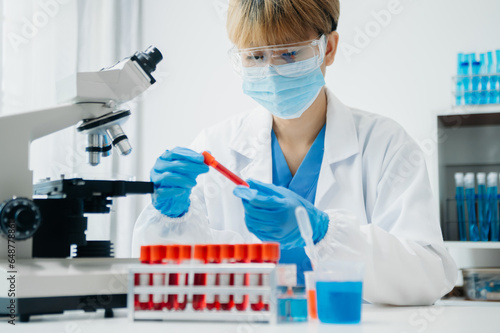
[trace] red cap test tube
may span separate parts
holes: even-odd
[[[220,245],[211,244],[207,246],[207,263],[216,264],[220,263]],[[206,297],[206,306],[208,310],[217,309],[215,310],[220,310],[219,296],[215,294],[207,294]],[[206,286],[217,286],[218,284],[219,274],[213,273],[208,273],[206,281],[207,281]]]
[[[165,258],[165,262],[170,265],[178,263],[179,257],[179,245],[168,245],[166,249]],[[169,294],[165,296],[165,305],[168,310],[177,309],[178,307],[178,299],[177,294]],[[175,286],[178,285],[178,279],[179,273],[171,273],[166,275],[165,281],[165,285]]]
[[[142,310],[148,310],[151,305],[151,295],[147,294],[140,294],[135,296],[135,308]],[[135,285],[140,286],[151,286],[151,274],[147,273],[142,273],[140,274],[135,274]],[[140,262],[144,264],[149,264],[151,257],[151,246],[141,246],[140,258]]]
[[[199,263],[203,263],[203,264],[207,262],[207,245],[195,245],[194,250],[194,255],[193,255],[195,262]],[[197,311],[201,311],[206,307],[205,298],[205,294],[194,294],[193,297],[193,309]],[[194,286],[202,286],[206,285],[206,273],[196,273],[194,276]]]
[[[227,178],[233,182],[237,185],[241,185],[244,186],[249,187],[248,183],[247,183],[239,177],[225,167],[221,164],[209,153],[205,151],[201,154],[204,156],[204,163],[209,166],[213,167],[215,169]]]
[[[230,263],[234,263],[234,245],[229,245],[225,244],[220,246],[220,262],[224,264]],[[234,300],[232,295],[223,294],[225,295],[219,295],[220,308],[225,311],[231,310],[234,305]],[[219,285],[224,286],[234,286],[234,274],[222,273],[219,276]]]
[[[190,262],[191,257],[191,253],[192,247],[189,245],[179,245],[179,263],[181,264],[185,264]],[[184,296],[180,295],[179,296],[178,305],[177,309],[179,310],[183,310],[186,308],[188,301],[187,296],[185,293]],[[179,280],[178,278],[179,286],[187,286],[189,282],[188,275],[187,273],[182,273],[184,274],[179,274]]]
[[[279,260],[280,256],[280,243],[263,243],[262,246],[262,258],[265,263],[272,263],[277,264]],[[270,286],[270,274],[262,274],[262,286]],[[263,300],[264,305],[264,309],[268,311],[269,309],[269,304],[270,300],[268,295],[264,295]]]
[[[249,263],[248,248],[248,244],[235,244],[234,247],[234,258],[236,263]],[[243,311],[247,309],[248,303],[248,295],[234,295],[234,299],[235,307],[238,311]],[[238,273],[234,275],[234,286],[249,286],[249,274]]]
[[[249,258],[251,263],[263,263],[263,248],[262,244],[249,244]],[[254,294],[250,296],[250,305],[252,310],[257,311],[261,311],[264,307],[262,296]],[[250,281],[249,286],[262,286],[262,274],[250,274]]]
[[[151,264],[162,264],[165,256],[166,249],[166,245],[155,245],[151,247]],[[162,294],[152,294],[152,310],[161,310],[165,306],[164,299]],[[165,286],[165,273],[151,273],[152,279],[152,286]]]

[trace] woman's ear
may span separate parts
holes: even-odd
[[[326,66],[329,66],[333,64],[337,50],[339,39],[339,34],[335,31],[325,36],[327,37],[327,43],[325,57],[324,62]]]

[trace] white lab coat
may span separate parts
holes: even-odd
[[[444,247],[437,211],[437,206],[431,190],[423,151],[397,123],[384,117],[350,108],[343,104],[327,89],[328,102],[324,156],[318,181],[315,206],[330,215],[329,228],[323,240],[315,246],[322,259],[343,260],[362,260],[366,262],[363,297],[370,302],[398,305],[425,305],[433,303],[453,288],[457,275],[456,265]],[[232,194],[234,185],[211,168],[209,173],[200,176],[191,196],[191,205],[187,214],[179,218],[169,218],[161,214],[150,205],[146,207],[136,223],[133,242],[133,254],[138,255],[140,245],[164,243],[216,243],[261,242],[246,228],[241,200]],[[272,166],[271,141],[272,116],[265,109],[259,108],[251,112],[239,115],[202,132],[190,147],[197,152],[208,150],[224,165],[244,179],[251,178],[272,184]]]

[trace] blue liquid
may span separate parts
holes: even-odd
[[[480,241],[488,241],[489,228],[488,221],[486,214],[487,207],[486,200],[486,186],[481,183],[478,187],[478,222],[480,229]]]
[[[475,189],[473,188],[467,188],[466,191],[466,198],[467,210],[469,218],[469,235],[470,241],[479,241],[479,233],[476,216],[475,197]]]
[[[491,231],[491,241],[498,241],[499,232],[498,217],[497,189],[497,186],[488,187],[487,193],[488,207],[488,226]]]
[[[479,90],[480,78],[476,76],[475,76],[473,77],[472,78],[472,91],[473,89],[472,95],[472,99],[471,103],[474,104],[480,104],[480,94]]]
[[[304,295],[303,297],[292,297],[278,298],[278,318],[280,322],[303,322],[308,320],[307,300]]]
[[[480,100],[480,104],[487,104],[488,102],[488,90],[487,86],[490,79],[488,76],[484,76],[482,77],[481,78],[481,85]]]
[[[492,104],[499,103],[498,99],[500,91],[500,86],[497,90],[497,83],[500,79],[500,76],[491,76],[490,79],[490,84],[489,99],[489,103]]]
[[[465,77],[461,79],[463,80],[462,81],[464,93],[464,104],[468,105],[471,104],[471,98],[472,94],[470,91],[470,77]]]
[[[460,241],[467,241],[466,226],[465,212],[464,201],[464,188],[461,186],[458,187],[456,187],[456,192],[457,212],[457,216],[459,232],[459,237]]]
[[[316,284],[318,318],[322,323],[345,324],[356,324],[360,322],[361,318],[362,288],[362,282],[326,282],[318,281]]]

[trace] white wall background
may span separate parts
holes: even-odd
[[[118,159],[121,169],[140,180],[149,180],[149,171],[158,155],[166,148],[189,145],[201,129],[255,106],[255,102],[241,92],[241,80],[232,71],[226,52],[232,46],[226,36],[225,19],[228,0],[141,0],[139,8],[130,6],[135,1],[91,0],[0,0],[3,21],[2,66],[2,114],[52,105],[56,102],[55,83],[58,79],[77,70],[96,69],[152,44],[162,51],[164,58],[154,75],[159,82],[140,99],[142,106],[134,115],[138,122],[128,131],[135,152],[127,158]],[[341,44],[337,58],[327,75],[327,83],[346,104],[388,116],[401,123],[417,141],[425,146],[434,190],[437,190],[437,154],[435,140],[435,111],[450,106],[451,76],[455,73],[457,53],[500,49],[500,0],[341,0],[341,16],[339,28]],[[71,146],[78,136],[70,128],[65,134],[60,133],[45,142],[64,142],[64,146],[51,144],[48,150],[44,148],[44,141],[36,142],[33,150],[39,154],[32,160],[36,178],[76,172],[78,176],[88,176],[89,168],[84,166],[82,149],[73,152]],[[23,19],[31,20],[33,15],[41,11],[41,3],[59,3],[58,11],[34,37],[30,37],[19,52],[13,52],[5,33],[22,31]],[[141,196],[123,204],[131,210],[119,209],[132,222],[140,210],[131,208],[147,205],[150,196]],[[127,255],[132,223],[126,225],[127,230],[110,233],[121,240],[120,253]],[[113,9],[117,4],[134,13],[140,12],[140,23]],[[114,40],[110,32],[115,28],[127,35],[114,47],[109,46]],[[395,12],[378,24],[373,13],[387,13],[390,8]],[[78,30],[78,15],[90,19],[89,24]],[[108,175],[118,172],[109,162],[102,165]],[[370,36],[361,46],[360,31],[367,31]],[[349,46],[358,48],[357,53],[351,54],[346,50]],[[132,47],[137,32],[140,46]],[[92,7],[91,13],[84,12],[85,4]],[[116,22],[109,19],[111,13],[118,15]],[[77,48],[84,50],[78,60]],[[88,35],[85,43],[81,35]],[[138,29],[129,28],[138,23]]]
[[[327,75],[327,84],[346,104],[393,118],[401,124],[420,144],[424,144],[433,187],[437,192],[437,154],[435,142],[436,111],[450,106],[451,79],[456,69],[456,54],[460,51],[482,51],[500,48],[500,0],[341,0],[341,16],[338,29],[341,43],[337,58]],[[157,156],[166,148],[188,145],[202,128],[254,106],[254,102],[242,93],[240,79],[232,72],[226,53],[231,45],[226,36],[224,15],[228,0],[143,0],[143,47],[153,43],[164,53],[164,61],[160,66],[161,82],[144,100],[145,119],[143,126],[145,135],[143,139],[141,177],[146,178]],[[374,14],[391,7],[394,13],[381,24],[377,24]],[[360,43],[359,30],[367,30],[371,36],[366,46]],[[346,50],[350,45],[359,48],[358,54],[349,54]]]

